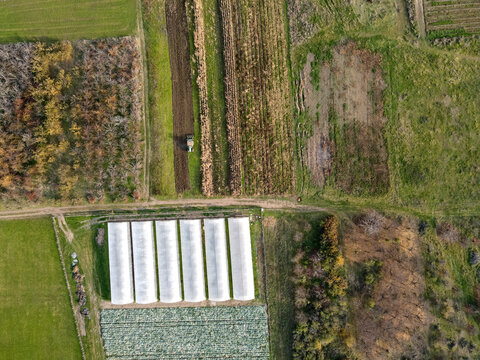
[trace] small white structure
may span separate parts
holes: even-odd
[[[164,221],[155,221],[156,231],[158,266],[160,293],[160,302],[170,303],[182,301],[182,296],[180,276],[180,267],[178,245],[177,220],[166,220]]]
[[[153,229],[153,222],[149,221],[145,221],[141,222],[131,222],[132,236],[133,256],[135,299],[136,302],[140,304],[146,304],[153,303],[158,301],[157,292],[156,270],[155,261],[155,249]]]
[[[246,216],[239,218],[228,218],[230,251],[232,272],[233,297],[237,300],[253,300],[255,297],[254,278],[253,271],[252,255],[250,231],[249,220]]]
[[[112,304],[119,305],[128,304],[134,302],[133,293],[132,260],[131,252],[130,227],[128,222],[120,222],[118,223],[108,223],[108,238],[109,260],[111,295],[111,300]]]
[[[230,299],[230,292],[228,266],[225,221],[224,217],[219,219],[204,219],[205,246],[207,270],[208,288],[208,296],[211,301],[225,301]]]
[[[184,300],[191,302],[198,302],[206,300],[205,292],[204,269],[202,243],[201,220],[180,220],[180,230],[181,242],[182,260],[183,278]]]

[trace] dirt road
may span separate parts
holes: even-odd
[[[254,206],[269,209],[279,210],[284,209],[308,212],[315,211],[329,211],[326,208],[299,204],[293,200],[260,199],[250,198],[236,198],[226,197],[228,198],[210,199],[188,199],[166,200],[153,200],[148,202],[121,204],[91,205],[68,206],[58,207],[44,207],[14,210],[6,210],[0,211],[0,219],[13,219],[55,215],[63,214],[67,215],[72,214],[99,211],[127,210],[152,209],[164,207],[178,207],[213,206],[223,207],[232,206],[243,206],[247,207]]]
[[[165,4],[166,20],[168,39],[170,63],[172,78],[173,116],[174,156],[175,187],[178,194],[190,188],[190,181],[188,163],[188,156],[185,139],[187,134],[194,134],[193,104],[189,41],[187,21],[185,4],[183,0],[167,0]]]

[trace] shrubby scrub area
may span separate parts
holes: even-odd
[[[137,41],[130,37],[114,39],[70,42],[0,45],[0,135],[0,195],[2,200],[75,199],[86,199],[90,202],[140,197],[143,192],[141,174],[143,167],[143,153],[141,129],[142,105],[140,74],[141,64]]]
[[[338,248],[338,220],[332,215],[313,224],[313,227],[294,257],[293,281],[295,285],[295,314],[296,328],[294,334],[294,359],[330,359],[345,358],[349,352],[345,342],[349,340],[345,329],[347,313],[347,282],[345,277],[344,260]]]

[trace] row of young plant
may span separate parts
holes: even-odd
[[[214,307],[178,308],[136,309],[106,309],[101,311],[101,323],[103,340],[107,357],[138,357],[170,359],[187,358],[251,358],[268,359],[268,331],[266,314],[264,306],[251,306],[229,307],[218,306]]]

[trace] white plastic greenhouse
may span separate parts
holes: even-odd
[[[208,287],[208,296],[210,300],[217,301],[225,301],[230,299],[230,292],[228,268],[225,219],[204,219],[205,244],[207,271]]]
[[[109,259],[111,294],[111,302],[118,305],[127,304],[134,302],[133,295],[132,260],[131,253],[130,230],[129,222],[120,222],[118,223],[108,223],[108,237]]]
[[[177,224],[177,220],[166,220],[164,221],[155,221],[156,228],[157,250],[158,264],[160,295],[160,301],[167,303],[178,302],[182,300],[181,291],[180,271],[178,245]]]
[[[204,266],[203,259],[202,243],[201,220],[180,220],[181,249],[182,253],[183,284],[184,294],[184,300],[191,302],[199,302],[205,300]]]
[[[158,301],[157,294],[156,268],[155,261],[155,249],[153,227],[153,222],[149,221],[145,221],[141,222],[131,222],[132,236],[133,256],[135,299],[136,302],[140,304],[148,304]]]
[[[241,218],[229,218],[228,221],[229,231],[230,253],[231,259],[233,295],[235,300],[253,300],[255,296],[252,255],[249,220],[246,216]]]

